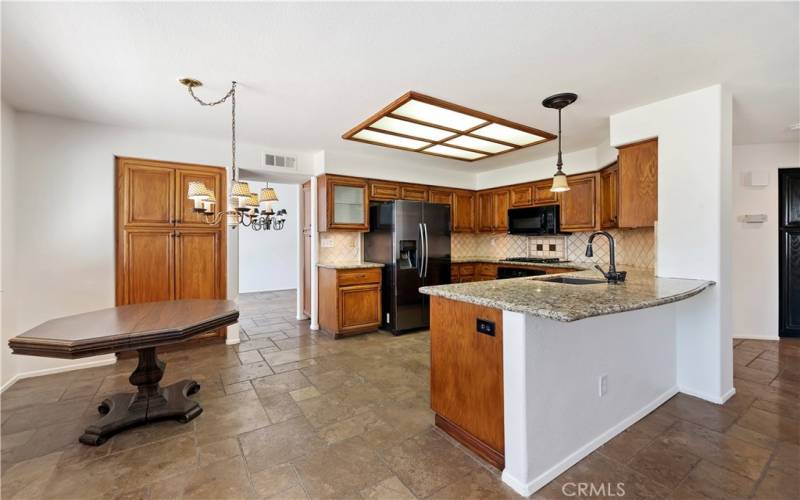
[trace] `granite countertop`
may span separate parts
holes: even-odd
[[[452,258],[450,262],[454,264],[463,263],[488,263],[502,265],[527,266],[538,267],[545,267],[565,269],[574,269],[585,270],[591,268],[585,264],[567,261],[568,262],[552,263],[515,262],[489,257],[460,257],[458,258]]]
[[[713,281],[655,277],[652,272],[627,268],[628,274],[625,282],[616,284],[604,282],[590,285],[579,285],[547,282],[556,276],[542,276],[424,287],[420,288],[421,293],[504,310],[523,313],[564,322],[569,322],[591,317],[653,307],[686,299],[715,284]],[[603,280],[596,269],[562,274],[557,276],[572,276]]]
[[[379,268],[384,267],[384,264],[379,263],[365,262],[348,262],[344,263],[318,263],[317,266],[321,268],[334,269],[356,269],[375,268]]]

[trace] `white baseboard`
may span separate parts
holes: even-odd
[[[226,345],[235,345],[240,343],[240,338],[236,337],[238,338],[226,338]]]
[[[729,391],[722,395],[715,395],[693,390],[691,388],[681,387],[678,392],[702,399],[706,401],[720,405],[723,404],[735,394],[735,388],[731,388]]]
[[[775,341],[780,340],[780,337],[776,335],[775,336],[767,335],[734,335],[732,338],[736,340],[762,340]]]
[[[677,387],[673,387],[660,395],[642,408],[598,436],[568,456],[546,471],[527,483],[511,476],[504,471],[502,475],[502,480],[519,494],[527,497],[531,495],[611,439],[647,415],[679,392]]]
[[[116,357],[101,359],[82,363],[69,365],[60,367],[50,368],[19,373],[14,376],[0,388],[0,392],[4,392],[8,388],[12,386],[16,381],[23,379],[47,375],[72,371],[80,369],[111,365],[116,363]]]

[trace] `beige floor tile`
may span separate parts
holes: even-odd
[[[215,499],[236,500],[241,499],[254,500],[258,497],[249,480],[247,471],[242,457],[237,456],[182,474],[152,484],[150,488],[150,500],[172,500],[178,498],[185,500],[206,500]]]
[[[394,475],[373,486],[363,489],[360,493],[361,498],[365,500],[415,500],[416,497],[411,492],[400,480],[398,477]]]
[[[325,447],[325,442],[319,438],[314,430],[305,418],[299,417],[240,435],[239,440],[250,472],[257,472],[273,466],[289,462]]]
[[[251,480],[255,491],[261,498],[270,498],[286,491],[299,484],[299,479],[293,465],[287,463],[267,468],[267,469],[251,474]]]

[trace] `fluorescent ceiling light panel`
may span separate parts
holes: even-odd
[[[361,130],[352,137],[363,140],[373,142],[410,149],[418,149],[425,146],[430,145],[430,142],[406,138],[369,130]]]
[[[341,136],[344,139],[438,155],[448,158],[471,162],[514,151],[554,139],[557,135],[453,103],[411,91],[398,98]]]
[[[472,132],[473,135],[489,138],[520,146],[524,146],[545,139],[545,137],[536,135],[520,130],[495,123],[493,123]]]
[[[467,151],[442,145],[435,145],[422,151],[424,152],[448,156],[461,159],[474,160],[487,156],[484,154]]]
[[[439,141],[444,139],[453,135],[452,132],[432,127],[422,125],[390,117],[383,117],[370,125],[370,128],[375,128],[387,131],[434,141]]]
[[[462,135],[453,139],[445,141],[444,144],[457,146],[482,151],[489,153],[499,153],[514,149],[512,146],[502,144],[468,136]]]
[[[470,129],[486,122],[486,120],[415,100],[410,100],[392,112],[393,114],[421,121],[428,123],[462,131]]]

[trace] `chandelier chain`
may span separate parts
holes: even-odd
[[[238,170],[236,164],[236,96],[235,94],[237,82],[233,80],[230,90],[221,98],[215,101],[206,102],[199,98],[193,91],[193,85],[188,85],[188,90],[193,99],[200,104],[204,106],[215,106],[224,103],[230,98],[231,102],[232,116],[231,125],[232,147],[231,145],[232,163],[232,174],[234,182],[238,180]]]

